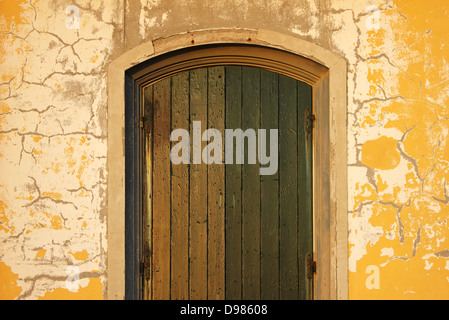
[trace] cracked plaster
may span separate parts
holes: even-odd
[[[0,267],[4,275],[1,280],[9,289],[0,292],[1,297],[25,299],[68,297],[104,297],[107,284],[106,256],[107,247],[105,214],[107,137],[106,124],[106,68],[110,60],[141,43],[192,30],[224,28],[263,28],[291,34],[315,43],[341,55],[348,63],[347,83],[349,226],[349,298],[448,298],[448,202],[447,189],[449,157],[448,135],[449,69],[446,30],[449,7],[443,2],[376,0],[351,1],[339,0],[258,1],[252,4],[239,0],[206,2],[168,1],[103,1],[0,0]],[[67,29],[65,7],[76,4],[80,9],[80,29]],[[80,268],[80,288],[74,292],[66,290],[67,266]],[[365,285],[367,267],[379,266],[380,289],[368,289]],[[367,20],[373,16],[365,10],[371,5],[379,7],[379,29],[369,30]]]
[[[0,101],[0,138],[1,142],[0,171],[0,199],[2,206],[0,214],[0,260],[10,268],[9,274],[17,275],[16,286],[22,290],[13,298],[22,299],[44,298],[53,292],[63,294],[66,286],[68,266],[76,266],[79,271],[80,297],[88,295],[102,299],[106,282],[105,253],[107,249],[105,234],[106,227],[104,217],[106,181],[106,132],[104,111],[106,102],[105,73],[107,61],[113,46],[114,20],[111,16],[114,11],[113,2],[89,2],[90,8],[77,3],[82,9],[80,30],[70,30],[66,28],[66,16],[64,3],[52,1],[1,1],[0,34],[2,55],[0,59],[0,67],[2,71]],[[76,251],[86,253],[76,256]]]

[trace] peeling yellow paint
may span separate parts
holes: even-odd
[[[10,300],[14,299],[18,297],[22,291],[21,287],[17,285],[18,275],[12,272],[10,267],[4,263],[5,262],[0,261],[0,300]]]
[[[1,25],[3,31],[8,31],[12,24],[22,24],[26,22],[26,20],[24,17],[24,8],[27,4],[27,1],[23,0],[0,0],[0,18],[2,22]]]
[[[29,217],[34,218],[34,223],[33,228],[36,229],[49,228],[55,230],[59,230],[63,229],[63,221],[61,216],[56,214],[52,214],[48,212],[44,211],[36,211],[30,208],[29,213]]]
[[[61,200],[62,196],[61,193],[57,192],[50,192],[44,191],[43,193],[42,191],[42,196],[50,197],[51,198],[57,200]]]
[[[51,225],[51,228],[55,230],[59,230],[63,228],[63,221],[61,217],[62,216],[53,215],[50,221]]]
[[[364,179],[354,178],[353,210],[358,210],[350,216],[353,231],[349,247],[351,265],[349,277],[349,298],[360,299],[449,299],[449,279],[447,259],[449,255],[448,223],[449,217],[447,186],[449,179],[449,120],[449,60],[449,44],[446,37],[449,18],[449,5],[443,1],[395,0],[392,5],[379,12],[380,19],[379,28],[360,35],[359,54],[364,57],[366,82],[359,91],[366,101],[357,111],[357,120],[362,132],[370,137],[363,142],[359,160],[363,165],[374,170],[370,172],[370,184]]]
[[[32,27],[30,24],[33,13],[33,9],[26,0],[0,0],[0,70],[2,70],[1,77],[2,82],[8,82],[12,80],[20,74],[20,71],[26,60],[24,51],[25,45],[25,41],[9,34],[10,32],[14,32],[14,34],[25,34],[30,31],[31,31]],[[13,55],[14,59],[8,59]]]
[[[349,280],[353,285],[350,294],[350,299],[384,299],[388,300],[409,299],[446,299],[448,287],[447,274],[431,272],[425,270],[427,260],[415,257],[394,257],[388,258],[382,256],[381,250],[385,243],[380,243],[373,246],[368,246],[366,256],[371,258],[365,258],[359,262],[358,267],[360,270],[359,274],[350,273]],[[366,272],[367,268],[373,265],[379,267],[379,289],[366,287],[366,280],[368,276]],[[442,267],[445,259],[439,258],[433,258],[429,261],[436,260]]]
[[[400,159],[400,155],[397,149],[397,142],[395,139],[383,136],[375,140],[368,141],[363,145],[362,150],[362,163],[369,167],[382,170],[386,170],[395,168],[399,163]]]
[[[437,160],[434,167],[432,171],[428,173],[424,182],[424,186],[423,190],[427,193],[442,201],[446,201],[447,192],[446,185],[449,180],[449,171],[448,164],[446,160]]]
[[[79,185],[82,186],[83,186],[82,177],[85,170],[93,161],[90,157],[87,157],[84,153],[81,157],[81,162],[78,169],[77,174],[76,176],[79,181]]]
[[[398,128],[402,133],[415,127],[420,128],[430,128],[435,123],[438,118],[438,109],[433,105],[427,102],[410,100],[396,99],[381,109],[384,111],[390,116],[388,121],[385,125],[385,128]]]
[[[1,230],[7,233],[11,233],[11,235],[14,231],[14,227],[10,225],[10,221],[11,213],[7,211],[9,211],[9,209],[7,203],[1,200],[0,201],[0,230]]]
[[[348,63],[348,113],[355,118],[354,127],[348,127],[348,140],[353,141],[351,163],[361,170],[351,173],[349,225],[352,237],[348,244],[351,263],[349,278],[349,298],[362,299],[449,298],[449,260],[445,250],[449,250],[449,193],[449,44],[447,33],[449,6],[445,1],[401,0],[369,2],[379,6],[380,28],[366,29],[363,2],[341,0],[328,2],[330,7],[338,9],[322,12],[318,9],[305,11],[314,22],[324,15],[335,28],[330,32],[325,24],[319,28],[313,23],[313,32],[306,33],[295,21],[289,31],[297,32],[333,51],[338,51]],[[96,212],[102,198],[98,190],[98,173],[107,150],[97,153],[96,146],[103,144],[101,123],[107,109],[104,84],[90,78],[102,78],[105,74],[103,61],[109,61],[111,52],[116,55],[112,38],[119,39],[124,26],[112,18],[118,16],[109,2],[95,1],[84,7],[80,30],[67,29],[65,25],[66,14],[45,1],[25,0],[0,0],[0,149],[2,194],[0,200],[0,234],[11,241],[18,231],[32,238],[41,233],[62,234],[53,230],[73,231],[63,235],[73,241],[80,233],[93,241],[83,251],[69,252],[75,260],[86,261],[96,245],[104,225],[86,218],[86,212]],[[16,298],[21,292],[16,279],[33,279],[36,275],[25,265],[13,273],[10,267],[0,261],[0,298]],[[46,294],[39,298],[70,299],[102,298],[103,286],[100,279],[90,279],[89,284],[75,293],[51,283]],[[136,32],[147,36],[150,24],[156,29],[170,30],[166,12],[156,13],[153,20],[135,21]],[[232,14],[224,12],[230,20],[252,16],[251,10],[263,10],[255,4],[254,8],[237,6]],[[29,253],[25,260],[43,259],[47,253],[44,248],[38,251],[34,247],[22,250]],[[139,10],[146,15],[155,4],[142,1]],[[336,44],[324,37],[340,32],[343,40]],[[10,260],[23,258],[20,253],[1,251]],[[31,176],[43,181],[42,176],[49,179],[35,185],[29,181]],[[286,1],[284,5],[301,14],[293,2]],[[104,256],[100,255],[92,264],[104,263]],[[39,236],[39,241],[53,241],[49,239]]]
[[[353,211],[354,211],[358,208],[360,204],[366,201],[374,201],[377,199],[376,192],[374,188],[371,184],[366,183],[362,185],[358,184],[357,182],[354,197],[354,204]]]
[[[42,155],[43,153],[43,151],[41,150],[33,149],[32,153],[35,155]]]
[[[38,297],[39,300],[103,300],[103,285],[100,279],[90,279],[88,284],[86,287],[82,287],[76,292],[72,292],[65,288],[56,288],[55,290],[47,292],[42,296]]]
[[[33,139],[33,141],[37,143],[42,140],[42,137],[40,136],[34,136]]]
[[[74,252],[76,253],[68,252],[68,253],[72,255],[76,260],[84,261],[84,260],[88,259],[88,254],[86,250],[82,250],[84,251]]]
[[[429,97],[430,98],[438,97],[441,93],[441,89],[446,85],[444,81],[448,79],[447,72],[441,72],[447,68],[447,58],[449,55],[449,47],[444,44],[447,34],[447,23],[449,16],[446,3],[435,1],[424,2],[415,0],[410,1],[396,0],[395,2],[399,11],[406,17],[409,23],[400,23],[394,22],[394,28],[399,32],[413,35],[410,40],[399,38],[400,44],[406,46],[413,46],[412,52],[416,54],[414,60],[410,60],[408,64],[407,75],[421,80],[422,84],[420,92],[421,98]],[[401,90],[406,90],[411,82],[404,79],[400,85]],[[448,101],[447,93],[441,102]],[[442,109],[447,109],[442,102]]]
[[[38,259],[43,258],[46,254],[47,250],[45,249],[40,249],[36,254],[35,258]]]
[[[11,111],[11,109],[5,102],[1,101],[0,104],[0,113],[7,113]]]

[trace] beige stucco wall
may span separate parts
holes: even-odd
[[[449,88],[447,24],[449,8],[445,1],[366,0],[356,1],[343,0],[197,1],[145,0],[112,1],[0,0],[0,298],[7,299],[69,298],[105,298],[108,284],[107,193],[108,174],[107,169],[108,146],[107,113],[108,108],[107,73],[109,62],[143,43],[191,31],[215,29],[255,29],[271,30],[311,42],[341,56],[347,62],[348,178],[348,196],[349,298],[449,298],[449,272],[447,169],[449,156],[446,145],[449,124],[447,110]],[[78,8],[80,25],[76,28],[76,11],[66,10],[70,6]]]

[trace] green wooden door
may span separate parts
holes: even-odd
[[[144,114],[151,122],[146,145],[148,208],[145,251],[148,255],[148,270],[146,280],[146,297],[152,299],[306,299],[312,296],[312,284],[307,275],[306,255],[312,251],[312,134],[307,132],[307,114],[311,111],[312,91],[311,86],[291,78],[255,67],[237,66],[216,66],[189,70],[155,83],[144,90]],[[226,129],[241,129],[243,133],[256,133],[255,137],[248,134],[242,149],[244,154],[243,163],[239,164],[238,136],[233,136],[232,161],[227,161]],[[175,164],[169,153],[180,145],[182,137],[169,139],[176,128],[188,134],[188,148],[179,148],[175,155],[184,157],[185,162]],[[268,174],[261,174],[261,168],[267,167],[266,159],[261,163],[260,152],[273,156],[269,165],[278,166]],[[208,134],[203,132],[210,128],[216,129],[222,136]],[[208,155],[217,161],[221,158],[222,163],[207,163]],[[277,146],[269,134],[277,131]],[[261,139],[264,131],[266,140]]]

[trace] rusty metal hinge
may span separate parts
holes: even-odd
[[[149,120],[148,117],[141,116],[139,123],[140,128],[145,131],[143,132],[146,134],[150,132],[150,121],[147,120]]]
[[[307,107],[306,110],[306,133],[309,134],[315,126],[315,122],[316,118],[315,114],[312,113],[310,108]]]
[[[316,263],[317,262],[313,260],[313,257],[311,252],[308,252],[306,256],[306,262],[307,272],[306,270],[307,275],[307,279],[311,280],[312,278],[313,280],[313,276],[316,272],[317,267]]]

